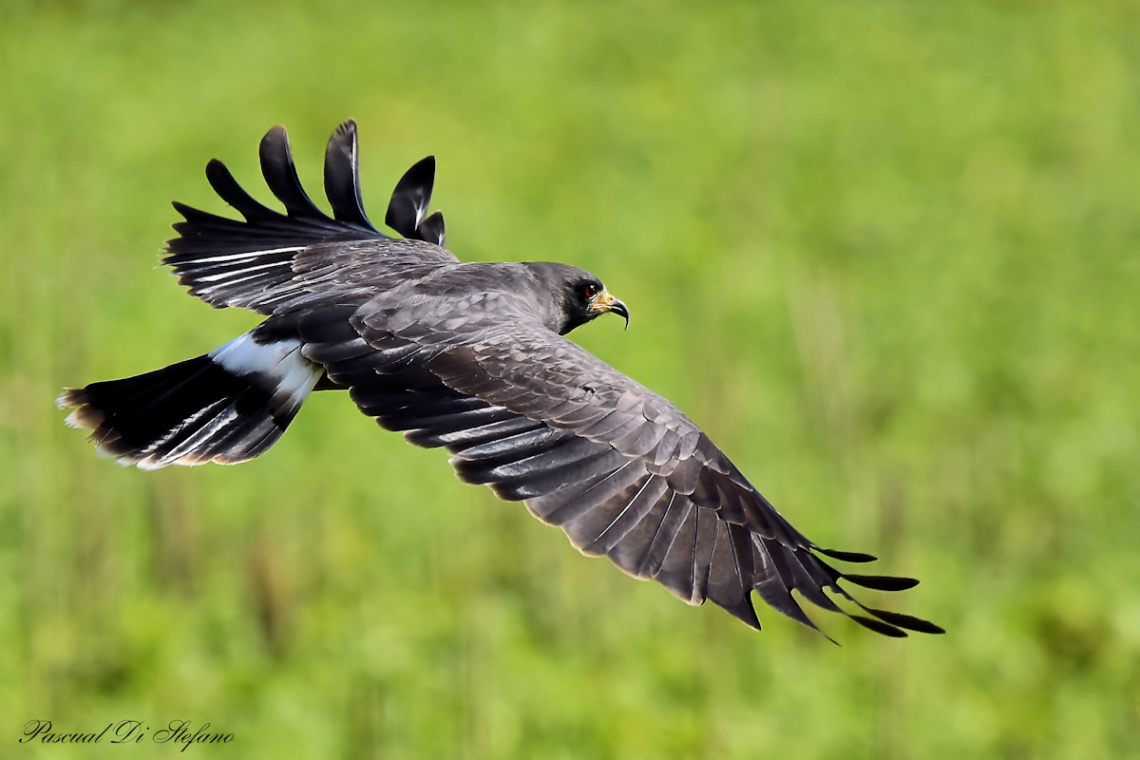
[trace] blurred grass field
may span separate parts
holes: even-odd
[[[0,8],[0,611],[0,753],[7,757],[123,757],[142,748],[17,745],[25,721],[50,718],[58,730],[91,731],[118,720],[207,722],[236,736],[232,745],[189,749],[200,757],[565,758],[1140,758],[1140,7],[1126,2],[516,3],[5,2]],[[142,473],[103,461],[52,405],[59,388],[141,372],[207,351],[256,323],[256,316],[197,303],[156,263],[178,200],[222,213],[201,172],[217,156],[261,199],[256,143],[272,124],[287,125],[302,178],[317,191],[325,139],[349,115],[360,122],[365,204],[377,220],[401,171],[430,152],[440,161],[434,204],[447,214],[449,248],[469,260],[559,259],[593,269],[634,311],[631,329],[603,319],[574,338],[685,409],[793,523],[821,545],[879,554],[881,571],[923,578],[919,589],[883,602],[946,625],[948,636],[885,640],[819,613],[839,648],[763,607],[758,635],[716,608],[688,609],[663,589],[576,554],[559,531],[453,477],[442,452],[416,449],[362,417],[344,395],[317,394],[271,452],[249,465]]]

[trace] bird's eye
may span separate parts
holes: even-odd
[[[586,284],[583,289],[584,294],[587,299],[591,299],[595,297],[598,293],[598,289],[596,285],[592,284]]]

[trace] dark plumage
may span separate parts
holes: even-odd
[[[239,306],[267,315],[261,326],[208,354],[146,375],[65,391],[59,405],[76,408],[68,422],[93,429],[93,440],[121,463],[156,469],[169,464],[234,463],[257,456],[277,439],[312,389],[344,388],[363,412],[422,447],[446,447],[461,479],[489,486],[505,500],[523,500],[536,518],[560,527],[584,554],[604,554],[633,577],[657,580],[690,605],[710,599],[752,627],[760,628],[750,599],[753,589],[775,609],[815,629],[791,592],[887,636],[905,636],[905,630],[939,633],[942,629],[918,618],[863,606],[840,587],[840,581],[880,590],[902,590],[918,583],[912,579],[840,573],[823,558],[862,563],[874,557],[819,548],[788,523],[692,421],[670,403],[560,336],[608,311],[630,318],[626,305],[610,296],[598,278],[580,269],[555,263],[462,263],[443,246],[444,218],[428,212],[434,175],[434,158],[419,161],[397,184],[384,220],[405,239],[392,239],[373,228],[361,203],[356,126],[351,120],[337,128],[326,151],[325,188],[334,216],[326,216],[310,200],[298,180],[284,129],[276,127],[261,142],[260,158],[265,181],[285,208],[284,215],[253,200],[216,159],[207,166],[208,181],[245,221],[221,217],[175,203],[183,217],[165,259],[192,294],[217,307]],[[843,611],[828,592],[864,613]]]

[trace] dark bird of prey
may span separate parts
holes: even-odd
[[[442,214],[427,214],[436,166],[431,156],[413,166],[396,185],[384,222],[403,239],[383,235],[367,219],[360,196],[357,127],[351,119],[335,130],[325,153],[324,184],[333,217],[321,212],[301,187],[284,128],[272,128],[259,145],[262,173],[285,214],[253,200],[218,159],[205,170],[213,190],[245,218],[241,222],[174,203],[182,217],[164,259],[191,293],[214,307],[243,307],[267,317],[259,326],[207,354],[138,376],[64,391],[58,406],[73,409],[68,424],[89,429],[102,454],[147,470],[173,465],[236,464],[260,455],[279,438],[312,390],[341,389],[367,415],[421,447],[445,447],[461,480],[489,486],[504,500],[521,500],[538,520],[561,527],[578,550],[587,555],[606,555],[623,571],[639,579],[654,579],[690,605],[710,600],[755,629],[761,628],[750,597],[753,590],[779,612],[815,629],[792,593],[881,634],[899,637],[910,631],[941,633],[942,628],[913,616],[867,607],[839,583],[892,591],[913,587],[916,579],[842,573],[822,558],[865,563],[875,557],[820,548],[788,523],[693,422],[672,404],[562,336],[608,312],[629,320],[629,311],[595,275],[575,267],[548,262],[462,263],[445,246]]]

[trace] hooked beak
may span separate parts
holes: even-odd
[[[625,318],[625,329],[628,329],[630,318],[630,314],[627,305],[604,290],[595,297],[588,307],[590,311],[599,312],[612,312]]]

